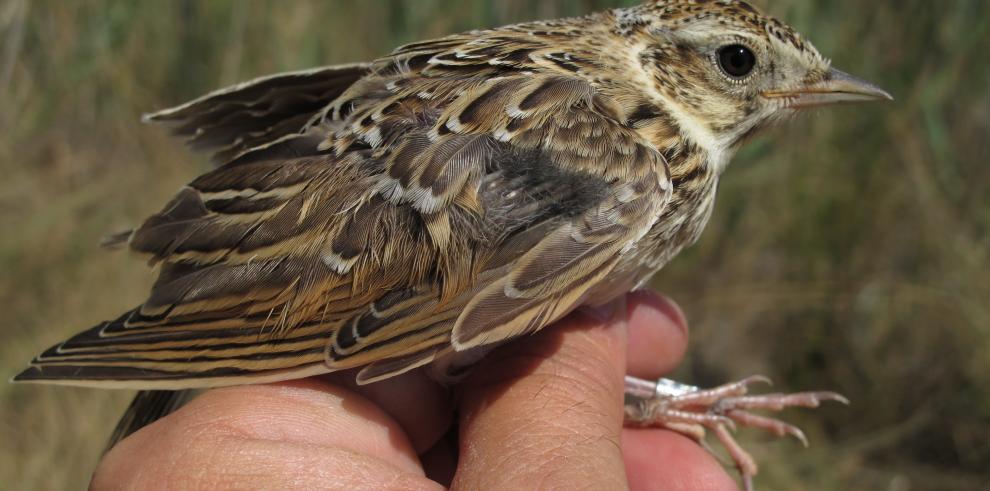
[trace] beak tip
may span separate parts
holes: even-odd
[[[877,86],[871,84],[872,88],[872,94],[878,101],[883,102],[896,101],[895,97],[887,91]]]
[[[848,74],[848,73],[833,68],[829,73],[830,77],[829,83],[833,84],[834,88],[838,91],[859,95],[866,98],[883,101],[895,101],[894,97],[888,92],[877,86],[871,83]]]

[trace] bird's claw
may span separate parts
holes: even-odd
[[[756,428],[779,437],[791,436],[807,447],[808,441],[804,433],[797,427],[777,419],[755,414],[751,411],[779,411],[791,407],[817,408],[824,401],[834,401],[849,404],[848,400],[836,392],[804,392],[789,394],[779,393],[748,395],[749,386],[759,383],[772,385],[771,379],[763,376],[753,376],[742,380],[709,389],[692,388],[670,382],[654,382],[657,389],[653,397],[643,398],[631,393],[626,405],[626,421],[628,425],[646,427],[663,427],[674,430],[700,442],[704,439],[706,429],[711,431],[726,451],[741,475],[744,489],[752,490],[752,478],[758,473],[758,467],[754,459],[732,436],[738,426]],[[644,381],[627,377],[627,387],[642,388]],[[660,387],[678,386],[678,393],[665,394]],[[685,391],[683,387],[694,389]]]

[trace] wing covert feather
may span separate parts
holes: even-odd
[[[188,145],[194,149],[212,151],[214,163],[224,163],[243,157],[247,152],[258,151],[277,143],[286,144],[291,139],[307,138],[304,129],[329,104],[354,83],[369,72],[371,65],[366,63],[356,63],[289,72],[263,77],[212,92],[185,104],[146,115],[145,122],[163,123],[170,126],[175,134],[185,138]]]
[[[327,71],[320,98],[339,88],[342,94],[320,117],[332,119],[314,153],[294,158],[268,158],[264,152],[227,164],[195,180],[130,236],[131,249],[150,256],[161,272],[147,303],[119,319],[96,327],[57,346],[37,358],[20,379],[145,388],[183,388],[297,377],[301,374],[366,365],[358,379],[368,383],[432,362],[438,353],[499,343],[544,327],[584,302],[593,285],[603,280],[660,216],[670,195],[669,171],[659,153],[624,124],[615,104],[582,79],[562,74],[515,74],[458,81],[459,90],[441,90],[437,77],[398,73],[388,80],[387,60],[375,69],[382,79],[352,82],[368,69],[367,65]],[[155,115],[154,120],[176,119],[227,158],[271,142],[276,126],[264,126],[278,111],[256,113],[236,100],[257,90],[270,99],[294,86],[266,89],[264,80]],[[475,63],[480,58],[435,56],[422,71],[442,74],[460,62]],[[420,56],[431,48],[414,46],[396,56]],[[231,140],[235,127],[245,130],[252,138]]]

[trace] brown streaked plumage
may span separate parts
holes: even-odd
[[[657,1],[571,19],[520,24],[409,44],[374,62],[276,75],[215,92],[184,105],[147,116],[148,121],[169,124],[195,148],[210,150],[221,166],[188,184],[159,212],[131,233],[111,240],[146,256],[159,272],[148,301],[121,317],[81,333],[41,354],[16,380],[141,389],[184,389],[288,379],[359,366],[358,382],[369,383],[429,364],[440,379],[450,377],[495,346],[540,329],[582,304],[602,303],[640,286],[684,247],[697,240],[711,212],[718,180],[733,151],[750,135],[806,106],[882,98],[885,93],[838,71],[795,31],[739,1]]]

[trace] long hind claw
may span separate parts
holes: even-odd
[[[754,458],[739,444],[728,430],[723,426],[717,426],[712,429],[717,438],[729,455],[740,474],[744,489],[747,491],[752,491],[753,487],[752,480],[754,476],[758,473],[758,466]]]
[[[634,426],[664,427],[681,433],[703,443],[706,429],[710,430],[725,449],[741,476],[744,489],[753,490],[752,480],[759,470],[754,458],[732,437],[737,426],[756,428],[779,437],[792,436],[807,447],[809,442],[803,432],[797,427],[777,419],[754,414],[753,410],[779,411],[791,407],[817,408],[824,401],[835,401],[848,404],[847,398],[833,392],[805,392],[790,394],[777,393],[757,395],[747,395],[750,386],[757,383],[772,384],[767,377],[755,376],[710,389],[702,389],[666,380],[651,382],[626,376],[626,423]]]

